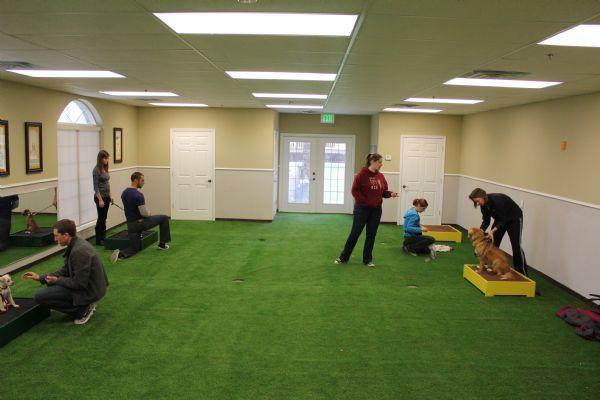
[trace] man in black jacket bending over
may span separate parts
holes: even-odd
[[[56,223],[53,230],[55,239],[61,246],[67,246],[64,256],[64,266],[58,271],[48,274],[39,275],[33,272],[26,272],[22,278],[35,280],[48,286],[36,292],[33,298],[37,303],[66,314],[74,319],[74,323],[79,325],[87,323],[96,310],[96,304],[105,294],[109,283],[101,261],[92,245],[82,238],[76,236],[76,227],[74,222],[65,218]]]
[[[469,197],[473,202],[475,207],[480,206],[481,211],[483,218],[481,229],[485,231],[490,226],[490,218],[495,219],[492,228],[487,234],[490,239],[492,239],[495,246],[499,247],[505,234],[508,233],[512,249],[514,269],[527,276],[527,271],[525,255],[521,247],[523,218],[523,214],[521,209],[509,196],[499,193],[493,193],[487,194],[486,191],[480,188],[475,188]]]

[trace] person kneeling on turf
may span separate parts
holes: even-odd
[[[423,232],[427,232],[427,228],[422,226],[420,223],[420,218],[419,214],[423,212],[428,206],[426,199],[414,199],[412,208],[407,211],[404,216],[404,236],[403,251],[411,255],[415,256],[418,254],[430,254],[431,258],[435,259],[436,255],[435,250],[433,245],[435,241],[433,237],[423,235]]]
[[[67,246],[64,256],[64,266],[58,271],[48,274],[39,275],[33,272],[27,272],[23,275],[23,279],[32,279],[48,286],[36,292],[33,298],[37,304],[48,307],[71,316],[76,324],[86,324],[96,310],[96,303],[105,295],[108,285],[108,279],[100,259],[91,244],[82,238],[76,236],[76,227],[74,222],[66,218],[55,223],[53,231],[55,240],[62,246]]]
[[[160,239],[158,247],[161,250],[169,250],[170,233],[169,218],[165,215],[150,215],[146,208],[144,195],[139,190],[145,185],[145,178],[143,174],[139,172],[134,172],[131,176],[131,186],[124,190],[121,197],[127,222],[127,227],[129,239],[129,247],[121,251],[118,249],[113,252],[110,259],[113,264],[120,258],[128,258],[135,254],[141,250],[141,233],[158,225],[160,232]]]

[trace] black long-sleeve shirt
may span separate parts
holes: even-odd
[[[491,228],[503,229],[508,222],[520,220],[523,216],[521,208],[507,195],[499,193],[491,193],[487,195],[488,199],[485,205],[480,206],[483,218],[481,229],[485,231],[490,224],[490,218],[494,218],[494,223]]]

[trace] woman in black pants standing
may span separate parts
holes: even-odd
[[[109,153],[102,149],[98,154],[97,159],[97,163],[93,170],[94,201],[96,205],[98,217],[95,228],[96,238],[96,245],[103,246],[106,233],[106,222],[109,206],[113,201],[109,183],[110,177],[108,169]]]
[[[369,267],[375,267],[372,258],[372,252],[377,231],[380,222],[382,211],[381,207],[383,198],[398,197],[397,193],[389,191],[387,182],[384,176],[379,172],[383,163],[381,154],[374,153],[367,156],[366,160],[366,164],[356,176],[352,186],[352,194],[355,199],[354,214],[352,229],[341,254],[335,261],[336,264],[342,264],[347,263],[362,231],[366,225],[366,237],[363,252],[363,264]]]

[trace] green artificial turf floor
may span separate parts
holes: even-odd
[[[13,246],[2,252],[0,252],[0,268],[23,258],[44,250],[52,246],[36,247],[23,247]],[[11,234],[26,229],[25,217],[20,214],[13,213],[11,224]],[[35,220],[40,227],[52,227],[56,221],[56,214],[39,214],[35,216]]]
[[[463,263],[475,261],[470,244],[458,244],[453,252],[441,254],[435,262],[401,253],[401,228],[391,225],[380,225],[374,253],[376,269],[368,269],[360,263],[363,235],[349,265],[334,265],[351,226],[351,215],[279,214],[273,223],[172,221],[173,245],[166,253],[150,247],[131,259],[108,264],[109,252],[98,248],[111,280],[109,290],[89,324],[77,327],[59,312],[0,349],[3,361],[1,399],[17,399],[333,399],[599,399],[600,387],[600,344],[581,339],[553,313],[565,304],[582,305],[577,299],[542,278],[537,279],[543,296],[532,299],[516,297],[487,298],[462,278]],[[16,279],[14,295],[32,295],[38,283]],[[58,269],[62,260],[58,255],[33,268],[38,272]]]

